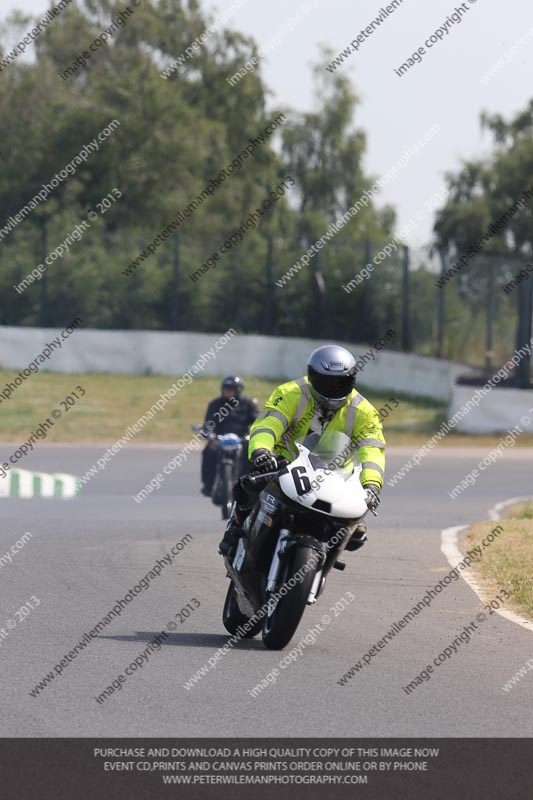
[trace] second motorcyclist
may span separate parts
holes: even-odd
[[[247,435],[253,422],[257,419],[259,412],[257,401],[244,395],[244,384],[239,376],[227,376],[221,383],[221,395],[209,402],[205,415],[204,428],[210,432],[219,435],[233,432],[241,438]],[[208,441],[202,455],[201,477],[202,481],[202,494],[210,497],[216,472],[217,458],[217,440],[213,439]],[[239,475],[244,474],[251,469],[251,465],[244,456]]]

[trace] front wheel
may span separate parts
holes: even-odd
[[[295,546],[288,553],[285,567],[282,571],[282,580],[280,586],[286,586],[293,576],[300,575],[295,585],[288,587],[287,593],[279,599],[271,614],[267,615],[263,623],[263,642],[268,649],[283,649],[294,635],[303,615],[316,573],[317,566],[305,567],[316,561],[316,551],[310,547],[300,546]]]
[[[222,618],[224,626],[229,633],[236,634],[239,627],[249,623],[249,618],[240,611],[237,601],[235,583],[230,581],[223,610]],[[251,638],[257,635],[261,631],[262,621],[258,620],[251,627],[249,626],[245,629],[245,633],[241,634],[242,638]]]

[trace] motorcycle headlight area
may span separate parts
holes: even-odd
[[[220,435],[219,442],[223,450],[231,452],[236,450],[240,445],[241,441],[239,436],[233,433],[229,433],[221,436]]]

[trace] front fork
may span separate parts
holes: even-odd
[[[315,604],[317,597],[321,584],[322,580],[322,575],[323,571],[321,567],[317,572],[314,579],[307,602],[308,605]]]
[[[284,550],[284,546],[290,534],[289,530],[283,527],[280,531],[268,575],[266,588],[268,592],[273,592],[277,585],[281,564],[281,555]]]
[[[315,550],[320,552],[321,558],[320,566],[317,570],[308,598],[307,603],[312,604],[316,602],[316,598],[321,584],[324,563],[326,555],[324,547],[318,548],[319,542],[313,538],[299,534],[295,534],[283,527],[280,531],[268,575],[266,587],[267,592],[274,592],[277,588],[283,559],[289,549],[296,546],[300,545],[310,546]]]

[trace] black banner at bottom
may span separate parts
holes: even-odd
[[[449,800],[450,796],[472,800],[523,800],[533,796],[533,739],[410,739],[290,738],[142,739],[26,739],[1,739],[1,758],[0,797],[4,800],[83,800],[185,798],[193,800],[248,798],[285,800],[297,798],[345,798]]]

